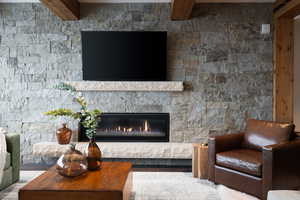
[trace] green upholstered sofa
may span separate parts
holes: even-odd
[[[1,190],[18,181],[19,180],[20,168],[20,136],[19,134],[11,133],[7,133],[6,136],[7,151],[5,166],[2,180],[0,180],[0,190]]]

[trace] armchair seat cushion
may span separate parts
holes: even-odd
[[[252,175],[261,177],[262,175],[262,152],[261,152],[257,150],[247,149],[236,149],[234,150],[222,152],[216,154],[216,163],[217,165],[232,169]]]

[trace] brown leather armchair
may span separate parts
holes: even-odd
[[[209,180],[219,184],[222,184],[235,189],[255,196],[264,200],[267,199],[267,193],[269,190],[286,189],[300,189],[300,141],[294,131],[295,126],[293,124],[264,121],[249,119],[244,133],[230,134],[219,136],[209,138]]]

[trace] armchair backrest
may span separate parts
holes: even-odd
[[[261,151],[264,146],[286,142],[295,138],[295,132],[294,134],[295,125],[290,123],[281,123],[277,122],[267,121],[252,119],[248,119],[245,134],[244,136],[243,147],[257,150]]]

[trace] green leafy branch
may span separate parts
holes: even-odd
[[[60,109],[53,110],[43,113],[46,115],[56,117],[70,117],[76,119],[80,119],[80,113],[76,113],[69,109],[60,108]]]
[[[81,110],[83,111],[87,111],[87,107],[88,105],[84,98],[81,96],[77,97],[76,96],[75,100],[78,104],[79,102],[80,107],[81,105]]]
[[[99,109],[95,109],[90,111],[87,109],[88,105],[85,99],[80,95],[76,97],[75,96],[75,100],[81,107],[81,111],[79,112],[75,112],[69,109],[62,108],[54,110],[49,111],[44,113],[45,115],[55,117],[69,117],[78,120],[80,120],[80,122],[86,130],[86,134],[89,139],[91,139],[95,136],[96,132],[97,122],[100,120],[101,112]],[[55,88],[62,90],[68,91],[74,94],[75,94],[76,90],[74,87],[68,84],[64,83],[60,83],[59,85],[55,86]]]
[[[55,88],[61,90],[69,91],[72,92],[76,92],[76,88],[69,84],[63,83],[64,82],[60,83],[53,88]]]

